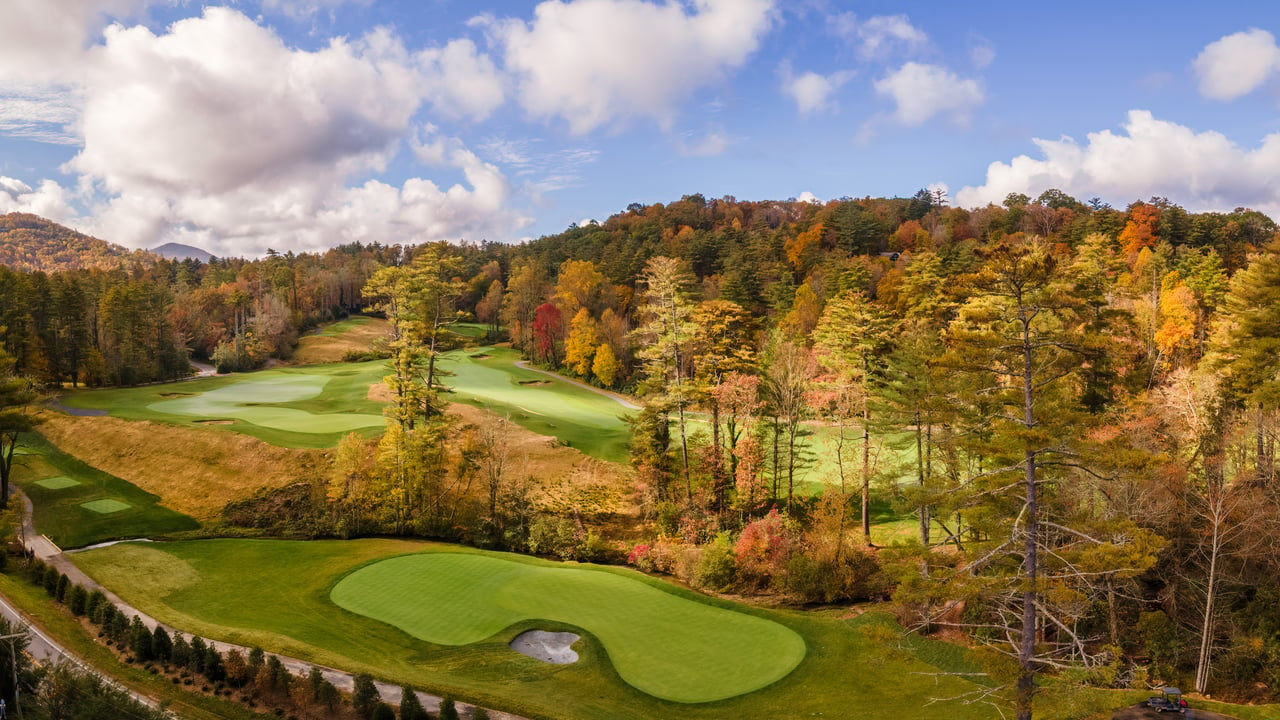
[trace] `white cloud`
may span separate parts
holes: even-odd
[[[1257,89],[1280,70],[1280,49],[1271,33],[1256,28],[1226,36],[1206,46],[1192,63],[1199,80],[1199,90],[1203,97],[1218,100],[1233,100]]]
[[[0,175],[0,214],[12,212],[22,212],[35,214],[55,221],[72,219],[75,215],[74,210],[70,207],[66,190],[53,180],[44,180],[38,189],[34,189],[22,181]]]
[[[804,191],[797,197],[797,201],[815,204],[821,204],[822,201],[810,191]]]
[[[0,4],[0,86],[13,82],[25,84],[63,84],[79,67],[85,47],[107,21],[108,16],[123,17],[145,4],[145,0],[4,0]]]
[[[75,90],[70,87],[12,84],[0,85],[0,134],[55,144],[79,144],[73,127],[79,115],[80,102]]]
[[[946,113],[957,122],[966,122],[969,111],[983,102],[984,94],[977,81],[961,77],[943,67],[913,62],[909,62],[873,84],[877,93],[890,97],[896,103],[895,118],[901,123],[910,126],[919,126],[937,114]]]
[[[773,0],[694,0],[690,12],[683,3],[671,2],[660,4],[639,0],[547,0],[536,7],[534,21],[484,19],[504,53],[505,67],[516,78],[521,105],[531,116],[542,119],[563,118],[575,135],[636,118],[652,118],[665,128],[671,126],[679,104],[747,60],[773,22]]]
[[[861,42],[861,53],[866,58],[873,58],[885,56],[890,50],[899,48],[906,51],[913,51],[928,44],[928,38],[926,34],[913,26],[906,15],[895,15],[891,16],[875,16],[856,26],[856,33]]]
[[[974,45],[970,51],[970,59],[976,69],[983,69],[989,66],[995,60],[996,54],[995,48],[985,41]]]
[[[689,157],[708,157],[717,156],[723,153],[731,143],[731,138],[720,131],[711,131],[699,137],[693,137],[689,135],[678,143],[677,148],[682,155]]]
[[[830,106],[832,95],[856,75],[850,71],[843,71],[825,75],[812,72],[805,72],[798,75],[793,74],[789,65],[784,63],[780,71],[782,79],[782,91],[796,103],[797,109],[802,116],[806,116]]]
[[[504,102],[505,96],[503,81],[491,58],[479,52],[471,40],[463,38],[451,41],[444,48],[431,48],[418,52],[415,58],[423,73],[422,88],[437,113],[451,119],[469,118],[482,121]]]
[[[1148,111],[1129,111],[1122,135],[1106,130],[1089,134],[1083,146],[1069,137],[1058,140],[1034,140],[1044,157],[1037,159],[1021,155],[1008,163],[994,162],[988,167],[985,185],[963,188],[955,195],[958,203],[967,207],[1002,201],[1009,192],[1021,192],[1033,196],[1053,187],[1077,197],[1101,196],[1120,203],[1151,196],[1165,196],[1195,211],[1218,210],[1247,206],[1280,217],[1280,133],[1268,135],[1256,149],[1244,149],[1214,130],[1199,132],[1178,124],[1156,119]]]
[[[6,184],[0,195],[0,208],[37,212],[121,244],[147,248],[171,239],[194,241],[218,255],[260,254],[266,247],[316,249],[353,239],[407,242],[468,238],[511,239],[529,220],[508,207],[512,195],[504,175],[453,140],[433,138],[435,168],[466,180],[445,188],[425,178],[410,178],[397,186],[374,180],[348,188],[349,177],[383,171],[411,135],[413,119],[425,102],[447,117],[482,118],[502,101],[493,64],[465,40],[410,55],[392,33],[381,29],[355,40],[338,39],[314,53],[287,47],[276,34],[230,8],[207,8],[201,16],[180,20],[159,35],[144,27],[109,26],[100,44],[82,50],[74,105],[34,102],[11,91],[0,98],[0,129],[38,121],[44,126],[70,122],[84,147],[63,169],[80,175],[76,196],[92,206],[79,217],[66,201],[72,195],[49,180],[36,190]]]

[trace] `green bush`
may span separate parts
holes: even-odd
[[[721,533],[710,543],[702,547],[700,555],[694,570],[693,581],[697,586],[717,591],[723,591],[732,587],[737,581],[737,569],[732,540],[728,533]]]

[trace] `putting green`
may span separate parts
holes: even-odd
[[[282,407],[272,404],[297,402],[318,397],[332,376],[316,374],[277,374],[267,378],[246,379],[197,395],[181,397],[149,404],[148,409],[156,412],[212,418],[233,418],[264,427],[302,433],[344,433],[384,425],[384,418],[380,415],[349,413],[315,414],[301,409]]]
[[[345,609],[392,625],[419,639],[448,646],[477,643],[520,621],[541,619],[575,625],[595,635],[607,651],[614,668],[627,683],[651,695],[676,702],[697,703],[731,698],[765,687],[788,675],[806,655],[805,641],[792,630],[769,620],[679,597],[632,578],[585,568],[543,567],[475,554],[429,553],[390,558],[356,570],[334,585],[330,599]]]
[[[126,510],[132,507],[130,504],[120,501],[112,499],[102,499],[81,503],[81,507],[93,512],[101,514],[108,514]]]
[[[63,489],[79,485],[80,482],[72,478],[65,476],[55,476],[36,481],[36,484],[46,489],[55,490]]]

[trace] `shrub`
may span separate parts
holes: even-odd
[[[697,586],[718,591],[726,590],[733,586],[737,578],[737,567],[733,547],[728,533],[721,533],[710,543],[702,547],[693,575],[694,582]]]

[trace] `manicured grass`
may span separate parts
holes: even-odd
[[[133,507],[127,503],[112,499],[100,499],[81,503],[81,507],[92,512],[103,514],[109,514],[119,512]]]
[[[57,476],[36,481],[36,484],[43,488],[51,490],[58,490],[76,486],[81,484],[80,482],[71,478],[64,476]]]
[[[380,382],[388,371],[384,361],[374,361],[277,369],[134,388],[83,391],[67,395],[62,401],[70,407],[104,410],[117,417],[133,420],[147,420],[246,434],[285,448],[324,448],[334,446],[343,435],[355,430],[367,436],[375,435],[383,428],[382,403],[368,399],[370,385]]]
[[[948,699],[987,689],[950,673],[974,669],[967,650],[927,639],[906,637],[888,614],[872,612],[848,620],[838,611],[808,613],[751,608],[708,598],[623,568],[601,568],[593,571],[635,581],[685,600],[741,612],[786,626],[804,639],[808,653],[792,672],[769,686],[737,697],[694,705],[655,698],[631,686],[615,672],[612,657],[591,630],[555,621],[520,622],[474,644],[453,646],[424,641],[392,626],[337,607],[329,596],[342,577],[363,566],[404,554],[438,552],[496,558],[537,568],[564,568],[564,564],[443,545],[384,539],[312,542],[219,540],[117,545],[76,555],[76,562],[140,609],[184,629],[353,671],[359,671],[534,718],[634,720],[675,717],[694,720],[858,717],[867,720],[987,720],[1000,714],[989,704]],[[1041,720],[1063,720],[1105,716],[1104,711],[1133,703],[1140,693],[1091,690],[1055,683],[1044,688],[1035,716]],[[579,632],[579,662],[564,666],[548,665],[514,652],[506,644],[522,631],[533,628]],[[1008,717],[1012,715],[1007,699],[993,698]]]
[[[118,538],[161,536],[199,528],[199,523],[190,517],[159,505],[160,498],[108,473],[96,469],[62,452],[34,432],[25,436],[24,441],[32,452],[15,464],[15,481],[31,499],[35,508],[34,521],[36,529],[64,548],[73,548]]]
[[[396,557],[363,567],[342,579],[333,589],[332,598],[339,606],[393,625],[422,640],[451,646],[476,643],[522,621],[550,620],[583,628],[600,640],[619,675],[630,684],[654,696],[691,704],[737,696],[767,686],[789,673],[805,656],[805,643],[797,633],[775,622],[682,598],[630,577],[579,567],[543,567],[485,555],[430,553]]]
[[[54,603],[43,589],[8,575],[0,574],[0,593],[29,616],[42,631],[54,638],[65,648],[88,663],[92,668],[137,691],[162,703],[178,717],[188,720],[260,720],[263,716],[250,710],[240,703],[186,691],[163,675],[151,674],[138,665],[125,665],[96,638],[82,620],[77,620],[65,608]]]
[[[452,390],[449,399],[492,411],[533,432],[558,438],[562,442],[594,457],[617,462],[626,461],[631,430],[623,418],[631,412],[611,398],[544,374],[514,366],[520,355],[510,348],[485,347],[477,350],[458,350],[445,354],[440,366],[454,375],[443,380]]]

